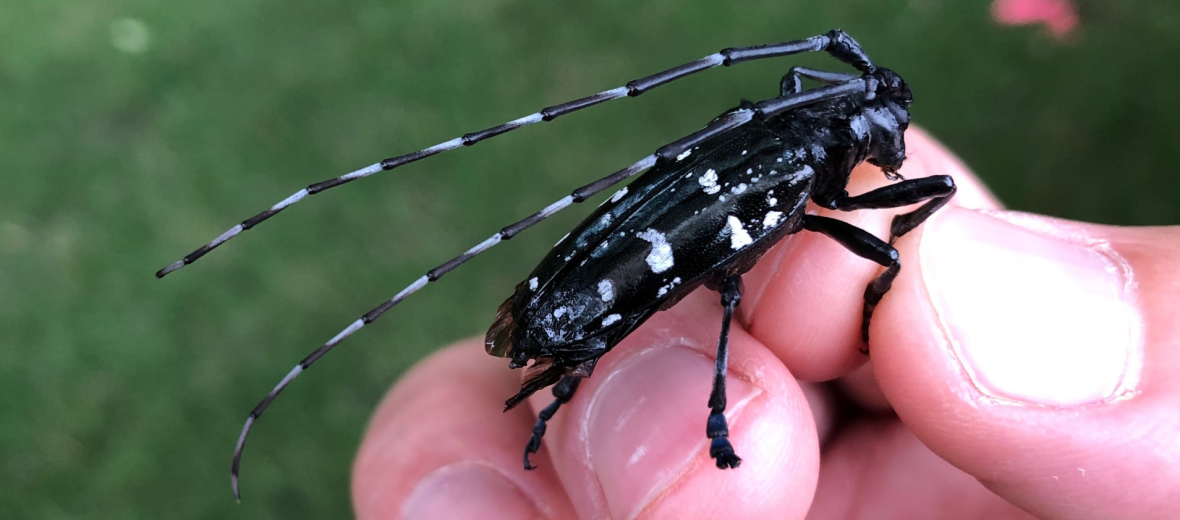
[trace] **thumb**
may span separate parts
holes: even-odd
[[[1043,518],[1174,518],[1180,496],[1180,312],[1180,228],[1122,228],[1065,221],[1016,212],[977,211],[950,206],[929,221],[919,235],[901,240],[903,273],[874,318],[872,355],[879,384],[903,421],[937,454],[974,476],[1002,497]]]

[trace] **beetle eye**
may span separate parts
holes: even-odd
[[[902,107],[907,108],[911,106],[913,99],[912,93],[908,85],[903,82],[900,88],[895,95]]]

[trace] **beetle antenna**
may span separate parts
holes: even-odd
[[[299,375],[346,338],[364,326],[376,320],[384,313],[429,283],[437,280],[450,271],[503,240],[507,240],[526,229],[574,203],[581,202],[601,191],[655,165],[658,158],[653,153],[628,167],[580,188],[536,213],[504,228],[500,231],[458,256],[429,271],[391,298],[362,316],[302,360],[282,379],[250,413],[243,427],[233,454],[231,473],[231,485],[236,499],[240,501],[239,477],[240,463],[246,439],[255,422],[284,389]]]
[[[651,89],[718,66],[809,52],[824,51],[864,73],[874,71],[875,67],[854,40],[841,31],[835,30],[828,33],[808,38],[775,44],[725,49],[721,51],[667,70],[628,82],[623,86],[571,101],[548,107],[529,115],[483,130],[467,134],[412,153],[386,159],[344,175],[309,185],[263,211],[243,221],[181,259],[170,264],[156,272],[156,277],[161,278],[193,262],[228,241],[307,197],[346,183],[464,146],[469,146],[486,139],[539,122],[550,121],[561,116],[619,98],[637,96]]]
[[[866,83],[860,78],[852,81],[761,101],[752,108],[735,109],[717,118],[700,130],[660,148],[656,152],[621,170],[583,186],[539,211],[506,227],[462,254],[430,270],[393,297],[365,314],[299,362],[250,413],[243,427],[233,457],[231,473],[231,483],[236,498],[240,500],[238,481],[240,461],[247,437],[255,422],[291,381],[346,338],[364,326],[372,322],[413,293],[500,242],[508,239],[574,203],[580,203],[605,189],[654,166],[660,161],[673,161],[685,151],[719,135],[744,125],[759,117],[770,117],[794,108],[863,91]]]

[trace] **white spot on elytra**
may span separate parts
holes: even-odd
[[[616,203],[624,196],[625,196],[628,191],[628,187],[624,187],[616,192],[610,199],[611,203]]]
[[[814,170],[809,166],[804,166],[803,168],[788,175],[788,185],[793,186],[805,179],[810,178],[814,174]]]
[[[621,315],[617,314],[612,314],[605,317],[602,321],[602,326],[605,327],[609,326],[617,322],[621,319]]]
[[[614,299],[614,295],[612,282],[609,280],[601,280],[598,285],[597,288],[602,301],[609,302]]]
[[[562,306],[563,307],[559,307],[553,311],[553,316],[556,318],[560,318],[564,315],[566,311],[566,307]]]
[[[827,157],[827,151],[823,146],[818,143],[814,143],[810,151],[813,160],[818,161],[824,161]]]
[[[671,246],[667,241],[664,234],[650,228],[645,231],[636,234],[637,237],[651,243],[652,247],[651,252],[647,255],[646,260],[654,273],[661,273],[671,268],[674,264],[673,254]]]
[[[529,289],[532,291],[536,291],[538,287],[539,281],[537,277],[533,277],[528,281]]]
[[[681,161],[690,156],[692,152],[691,148],[678,155],[676,158],[677,161]]]
[[[752,168],[748,168],[746,174],[749,175],[753,173],[753,169]]]
[[[722,188],[717,184],[718,176],[714,169],[708,169],[698,180],[699,184],[703,187],[704,192],[707,194],[715,194]]]
[[[743,156],[747,154],[747,150],[743,150],[741,153],[742,156],[743,154]]]
[[[858,139],[863,139],[869,136],[869,124],[866,118],[862,115],[858,115],[850,119],[850,126],[855,135]]]
[[[675,277],[671,282],[666,285],[659,288],[658,292],[657,297],[661,297],[665,295],[668,291],[677,285],[681,282],[681,277]]]
[[[769,211],[766,215],[763,221],[763,228],[769,228],[775,226],[779,221],[782,215],[782,212],[776,211]]]
[[[734,194],[740,194],[746,191],[747,190],[747,186],[745,183],[741,183],[730,190]]]
[[[731,232],[730,236],[731,240],[731,249],[738,250],[752,243],[752,239],[748,233],[744,228],[742,223],[737,217],[730,215],[728,218],[728,224]]]

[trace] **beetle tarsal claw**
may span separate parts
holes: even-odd
[[[731,443],[725,437],[719,437],[711,439],[710,455],[716,462],[718,469],[724,469],[737,468],[742,462],[741,458],[737,456]]]

